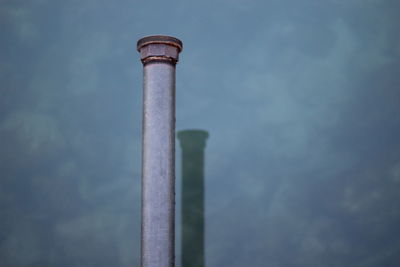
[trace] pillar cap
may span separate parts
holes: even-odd
[[[177,135],[178,139],[187,138],[205,139],[206,139],[209,137],[209,133],[207,131],[198,129],[185,129],[187,130],[182,130],[178,131]]]
[[[183,48],[183,46],[182,42],[178,39],[174,37],[162,35],[154,35],[150,36],[147,36],[142,38],[138,40],[137,45],[137,49],[139,52],[141,48],[147,45],[152,44],[163,44],[170,45],[174,46],[178,48],[179,52],[181,52]]]
[[[182,130],[177,133],[177,138],[179,139],[182,149],[187,150],[185,151],[192,150],[204,149],[206,145],[206,141],[209,136],[208,132],[204,130],[192,129],[188,130]]]

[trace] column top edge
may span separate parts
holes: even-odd
[[[139,52],[141,48],[147,45],[152,44],[165,44],[174,46],[178,48],[179,52],[181,52],[183,48],[183,46],[182,41],[174,37],[162,35],[154,35],[150,36],[147,36],[142,38],[138,40],[137,45],[137,49]]]

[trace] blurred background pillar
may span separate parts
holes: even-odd
[[[185,130],[178,132],[178,138],[180,142],[182,154],[182,211],[181,218],[182,222],[181,245],[182,249],[181,254],[181,259],[182,267],[204,267],[204,164],[205,160],[204,153],[207,139],[209,135],[206,131],[200,130]]]

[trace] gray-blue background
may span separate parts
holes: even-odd
[[[81,0],[59,1],[48,0],[10,1],[2,0],[0,7],[0,188],[0,267],[39,266],[139,266],[140,214],[140,143],[142,84],[142,66],[135,46],[138,39],[149,34],[165,34],[179,37],[185,45],[177,71],[177,129],[198,128],[210,132],[206,150],[205,231],[207,267],[264,266],[278,267],[295,266],[396,266],[400,260],[400,67],[399,2],[395,0],[278,0],[130,1]],[[180,175],[178,171],[177,184],[179,194]],[[177,256],[179,260],[180,246],[178,241]]]

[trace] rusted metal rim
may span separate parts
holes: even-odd
[[[165,44],[174,46],[178,48],[179,50],[179,52],[181,52],[183,48],[183,44],[182,43],[179,39],[169,36],[157,35],[153,35],[155,36],[148,36],[140,39],[137,43],[137,50],[140,51],[140,49],[144,46],[151,44]]]
[[[144,65],[148,64],[149,63],[168,63],[172,65],[175,65],[177,62],[177,60],[173,58],[169,57],[161,56],[151,56],[144,58],[141,60]]]
[[[143,65],[145,65],[151,63],[167,63],[175,66],[175,65],[178,61],[175,59],[174,58],[161,56],[162,57],[156,56],[150,56],[152,57],[147,57],[143,59],[142,60]]]

